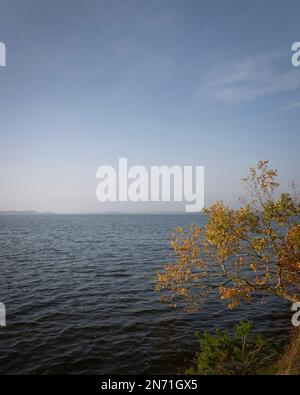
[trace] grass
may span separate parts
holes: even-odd
[[[292,335],[291,340],[284,350],[283,354],[275,364],[273,368],[274,370],[274,374],[281,375],[300,375],[300,326],[299,328],[295,328]]]

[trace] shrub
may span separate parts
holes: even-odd
[[[226,331],[217,330],[214,335],[206,331],[203,335],[196,331],[196,335],[199,339],[200,351],[196,353],[193,366],[186,371],[186,374],[197,375],[209,375],[213,374],[220,375],[246,375],[258,373],[264,367],[268,365],[271,361],[275,359],[278,353],[272,345],[271,339],[267,340],[259,334],[250,337],[250,333],[252,328],[252,323],[240,321],[234,328],[232,336]]]

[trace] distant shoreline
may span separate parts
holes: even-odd
[[[0,211],[0,215],[52,215],[56,214],[52,212],[40,212],[33,210],[19,210],[21,211],[15,210],[8,210],[6,211]]]
[[[146,212],[124,212],[120,211],[98,212],[63,212],[59,213],[51,212],[40,212],[32,210],[16,211],[18,210],[9,210],[7,211],[0,211],[0,215],[16,216],[21,215],[55,215],[192,215],[200,215],[204,214],[200,212],[198,213],[191,213],[182,211],[169,211],[171,212],[166,211],[162,212],[158,211]]]

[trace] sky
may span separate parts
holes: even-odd
[[[176,165],[205,165],[205,206],[217,199],[234,206],[242,190],[240,180],[259,159],[270,159],[273,168],[278,169],[283,189],[293,180],[300,185],[299,168],[300,129],[300,67],[293,67],[291,45],[300,40],[299,20],[300,4],[298,0],[277,1],[155,0],[43,0],[0,0],[0,41],[6,44],[6,67],[0,67],[0,210],[31,210],[61,212],[77,212],[183,210],[183,203],[102,203],[96,200],[96,169],[103,165],[117,166],[119,157],[127,157],[129,166]]]

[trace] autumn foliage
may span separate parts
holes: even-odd
[[[277,172],[269,168],[269,161],[260,161],[256,167],[251,168],[249,176],[243,180],[247,193],[240,208],[236,210],[226,206],[221,202],[216,202],[210,208],[205,210],[207,217],[207,225],[203,228],[193,224],[186,230],[180,227],[175,229],[171,240],[171,244],[174,254],[174,262],[165,265],[162,272],[157,273],[156,290],[162,292],[162,299],[173,305],[183,304],[190,311],[197,309],[210,293],[217,290],[221,298],[227,301],[230,308],[234,308],[242,301],[249,301],[254,294],[272,294],[293,302],[300,300],[300,226],[299,222],[300,202],[293,187],[290,193],[278,193]]]

